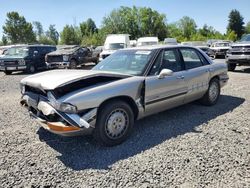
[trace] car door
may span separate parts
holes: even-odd
[[[203,56],[197,49],[191,48],[180,48],[180,53],[184,63],[186,71],[185,72],[185,78],[187,82],[188,90],[188,92],[185,97],[184,102],[186,103],[200,98],[204,95],[208,88],[210,73],[209,64]]]
[[[175,49],[166,49],[161,51],[157,58],[148,75],[145,80],[145,115],[149,115],[155,113],[177,106],[183,104],[185,95],[187,92],[187,83],[184,74],[185,72],[184,67],[177,50]],[[163,78],[159,78],[159,74],[162,69],[169,69],[173,71],[173,74]]]
[[[44,67],[45,61],[44,63],[45,59],[44,61],[42,54],[42,49],[38,47],[33,47],[31,48],[31,52],[33,55],[33,61],[36,68],[36,69],[40,69],[40,68]]]

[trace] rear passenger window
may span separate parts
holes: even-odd
[[[186,69],[191,69],[196,68],[202,66],[203,66],[203,64],[197,52],[193,49],[180,49],[181,53],[183,57],[184,62],[186,67]]]

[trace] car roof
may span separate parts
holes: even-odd
[[[142,46],[129,48],[121,49],[124,50],[152,50],[161,49],[165,48],[163,49],[170,48],[168,49],[176,48],[180,48],[187,47],[194,48],[193,46],[183,45],[152,45],[150,46]]]

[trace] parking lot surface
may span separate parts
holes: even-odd
[[[210,107],[203,106],[197,103],[192,103],[148,117],[135,123],[133,134],[126,142],[118,146],[109,148],[100,146],[90,137],[84,137],[64,138],[47,132],[38,126],[36,122],[30,118],[26,110],[19,105],[20,97],[19,81],[28,75],[18,73],[7,76],[0,72],[0,187],[184,187],[250,187],[250,69],[246,67],[239,67],[236,71],[228,73],[230,78],[228,85],[222,89],[222,95],[217,105]],[[224,61],[222,58],[215,61]]]

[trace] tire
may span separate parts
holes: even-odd
[[[77,64],[76,60],[72,59],[70,62],[69,67],[69,69],[76,69],[77,68]]]
[[[96,140],[101,144],[105,146],[113,146],[118,145],[125,141],[130,134],[132,130],[134,123],[134,115],[132,110],[130,106],[126,103],[121,100],[113,100],[115,101],[111,101],[100,108],[97,115],[97,120],[95,128],[93,132],[93,135]]]
[[[30,74],[32,74],[36,72],[36,69],[34,65],[30,65],[28,68],[27,72]]]
[[[204,96],[200,99],[200,101],[203,105],[210,106],[215,105],[217,102],[219,98],[220,94],[220,84],[218,79],[216,78],[215,78],[211,80],[209,84],[209,87],[207,91]]]
[[[8,70],[4,71],[5,75],[9,75],[12,74],[12,71],[6,71]]]
[[[236,67],[236,64],[228,63],[228,71],[234,71]]]

